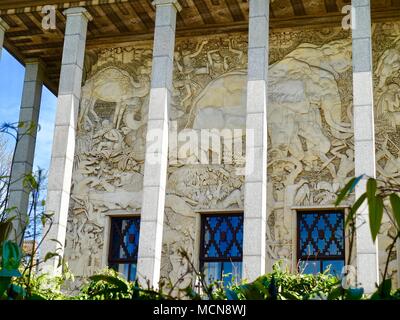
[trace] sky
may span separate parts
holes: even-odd
[[[19,111],[21,102],[25,68],[3,48],[0,60],[0,126],[4,123],[14,123],[18,122],[19,116]],[[43,87],[42,98],[39,119],[39,123],[40,129],[37,136],[34,164],[34,171],[36,171],[39,167],[47,171],[49,167],[51,155],[56,106],[57,98],[45,87]],[[13,148],[10,140],[10,149]]]

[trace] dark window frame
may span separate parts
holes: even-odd
[[[346,211],[342,208],[322,208],[318,209],[312,209],[296,210],[296,224],[297,228],[296,233],[297,241],[296,246],[297,264],[299,268],[300,262],[319,262],[321,272],[324,272],[323,266],[323,262],[328,261],[342,261],[346,264],[347,245],[346,240],[346,232],[344,223],[346,218]],[[342,214],[343,218],[343,228],[342,232],[343,242],[343,251],[342,255],[333,256],[319,255],[312,255],[304,256],[301,254],[300,241],[301,243],[300,236],[301,229],[300,227],[301,215],[310,214],[338,214],[338,213]]]
[[[141,218],[140,215],[120,215],[116,216],[110,216],[109,239],[108,252],[107,263],[108,267],[112,268],[112,265],[124,264],[128,265],[128,275],[127,279],[131,279],[131,265],[137,264],[137,253],[136,257],[120,259],[112,258],[112,253],[114,245],[113,240],[113,235],[115,231],[119,232],[120,240],[123,240],[123,236],[120,229],[116,230],[114,228],[116,228],[115,221],[132,220],[138,220],[138,236],[140,236],[140,222]],[[138,248],[139,246],[139,239],[138,241]]]
[[[205,257],[205,250],[204,246],[205,236],[205,230],[206,230],[204,221],[209,217],[242,217],[242,224],[244,228],[244,212],[216,212],[214,213],[210,212],[208,213],[202,213],[200,217],[200,226],[201,230],[200,237],[200,247],[199,256],[200,268],[201,272],[204,272],[204,265],[207,263],[233,263],[238,262],[243,263],[243,242],[242,245],[242,250],[241,257],[232,257],[234,258],[226,257],[228,258],[222,257],[218,258],[212,257]],[[223,265],[221,271],[223,274]],[[220,279],[222,281],[222,274]]]

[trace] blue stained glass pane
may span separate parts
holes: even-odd
[[[218,262],[209,262],[204,264],[204,270],[205,280],[209,283],[219,280],[221,280],[222,270],[222,263]]]
[[[344,261],[342,260],[324,260],[326,261],[322,261],[322,265],[323,271],[327,270],[329,266],[329,269],[330,267],[329,273],[335,276],[340,277],[342,270],[344,266]]]
[[[237,256],[241,254],[239,250],[236,245],[236,244],[232,246],[231,253],[233,256]]]
[[[238,232],[236,234],[236,240],[240,243],[244,242],[243,241],[243,232],[241,227]]]
[[[208,262],[204,264],[204,269],[205,279],[208,284],[215,281],[223,281],[223,286],[228,286],[234,283],[239,283],[241,280],[242,266],[242,262]]]
[[[300,261],[299,266],[299,272],[305,274],[316,274],[321,272],[321,270],[320,265],[321,265],[320,261]]]
[[[318,221],[317,225],[318,229],[325,229],[325,223],[322,218],[323,217],[319,217],[318,220]]]
[[[329,251],[331,255],[338,255],[339,251],[337,246],[332,240],[329,247]]]
[[[342,212],[325,212],[324,211],[317,213],[299,213],[299,224],[300,228],[299,233],[299,251],[301,255],[300,259],[321,257],[344,256],[344,240],[343,235],[344,217]]]
[[[319,239],[318,242],[318,248],[319,252],[323,251],[326,245],[326,243],[325,239]]]
[[[223,265],[222,276],[223,282],[225,287],[232,285],[230,284],[238,283],[241,281],[242,263],[240,262],[224,262]]]
[[[314,214],[311,214],[307,215],[304,219],[304,223],[306,224],[305,227],[310,227],[313,222],[315,218],[315,215]]]
[[[330,224],[333,225],[335,225],[337,221],[337,216],[333,214],[331,215],[329,215],[328,219]]]
[[[218,254],[215,248],[214,244],[211,244],[209,248],[208,256],[213,257],[213,256],[217,256]]]
[[[111,244],[109,260],[112,261],[117,260],[121,261],[125,260],[128,262],[137,262],[137,257],[139,240],[140,222],[140,217],[133,217],[131,218],[112,218],[111,223]]]
[[[242,258],[243,228],[243,216],[236,215],[232,216],[228,215],[211,215],[203,217],[203,223],[202,227],[204,236],[202,245],[203,247],[203,257],[208,258]]]
[[[332,236],[332,233],[330,228],[325,228],[324,232],[325,238],[325,239],[329,240]]]
[[[135,281],[136,277],[136,275],[137,265],[135,264],[130,264],[130,274],[128,280],[129,281]]]

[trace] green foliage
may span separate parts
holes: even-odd
[[[30,300],[67,300],[72,299],[68,295],[62,292],[62,288],[64,285],[66,280],[74,280],[73,276],[68,272],[64,272],[61,276],[50,276],[45,273],[38,275],[32,274],[34,275],[29,276],[26,272],[22,277],[14,279],[13,284],[23,289],[25,293],[24,296],[20,297],[21,299]]]
[[[95,275],[89,278],[89,283],[82,288],[81,293],[76,299],[83,300],[119,300],[130,299],[132,295],[132,284],[128,282],[117,274],[111,270],[106,270],[103,274]]]
[[[384,299],[391,300],[396,299],[400,300],[400,290],[393,292],[390,278],[382,283],[376,292],[369,298],[365,296],[362,288],[354,288],[344,289],[339,279],[326,273],[314,275],[304,274],[294,274],[282,269],[277,263],[273,268],[273,272],[260,277],[251,283],[234,284],[228,287],[224,287],[216,282],[210,285],[211,295],[198,293],[192,286],[183,289],[186,293],[185,299],[196,300],[206,299],[211,300],[337,300]],[[7,299],[26,300],[166,300],[177,299],[176,295],[165,294],[162,288],[156,290],[143,288],[136,282],[128,282],[113,270],[107,269],[102,272],[89,278],[88,282],[80,289],[79,293],[71,294],[63,293],[62,289],[66,280],[73,280],[70,274],[57,277],[51,277],[46,274],[31,277],[28,288],[24,276],[16,278],[9,284],[7,291]]]
[[[21,261],[21,251],[18,245],[10,241],[3,241],[3,243],[0,252],[1,259],[0,274],[0,299],[10,287],[12,278],[22,276],[18,269]]]
[[[128,282],[112,269],[107,269],[100,273],[89,278],[89,282],[83,286],[79,295],[75,297],[75,299],[82,300],[151,300],[155,299],[159,300],[163,300],[171,298],[163,294],[161,290],[157,291],[140,287],[137,282]]]
[[[327,274],[310,275],[306,274],[294,274],[282,269],[279,263],[273,266],[273,272],[260,277],[253,282],[234,286],[225,290],[223,295],[217,298],[225,298],[229,300],[303,300],[326,299],[333,289],[338,286],[339,280],[334,276]]]
[[[361,205],[367,200],[369,216],[369,223],[372,240],[375,242],[381,228],[384,210],[387,214],[390,222],[396,231],[396,235],[392,238],[392,242],[388,248],[386,263],[381,282],[376,292],[371,297],[371,299],[398,299],[399,293],[392,293],[392,279],[387,279],[388,270],[391,254],[394,249],[396,243],[400,237],[400,198],[398,194],[400,193],[400,185],[394,183],[390,181],[369,178],[366,187],[366,192],[358,198],[352,207],[346,221],[346,227],[350,226],[352,237],[353,238],[356,231],[355,223],[357,212]],[[352,191],[361,180],[363,176],[351,179],[339,193],[337,197],[336,205],[339,205]],[[390,206],[386,205],[385,200],[389,200]],[[350,243],[350,250],[351,250],[353,243]]]

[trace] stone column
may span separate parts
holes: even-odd
[[[168,159],[168,112],[171,102],[173,67],[175,40],[176,16],[181,7],[177,0],[156,0],[152,3],[156,8],[156,17],[153,52],[152,75],[148,120],[143,190],[143,196],[138,257],[137,272],[138,279],[145,285],[149,282],[151,286],[157,287],[160,275],[160,270],[163,230],[165,195]]]
[[[244,212],[243,272],[243,278],[252,281],[265,272],[266,234],[267,158],[267,102],[269,35],[269,0],[249,0],[249,33],[248,66],[246,135],[246,166]]]
[[[371,11],[370,0],[352,0],[353,12],[352,11],[353,22],[352,34],[353,44],[353,90],[354,122],[355,169],[355,175],[358,176],[363,174],[370,177],[376,177],[375,158],[374,106],[373,95],[373,79],[372,56],[371,33]],[[366,294],[374,291],[375,287],[375,283],[379,282],[378,250],[377,241],[374,244],[370,233],[368,209],[367,205],[364,205],[358,212],[360,218],[358,222],[358,227],[356,233],[357,263],[357,280],[365,290]],[[359,184],[356,189],[356,198],[366,191],[366,183],[368,178],[366,176]]]
[[[0,17],[0,61],[1,59],[2,51],[5,35],[5,33],[9,28],[8,24],[3,20]]]
[[[19,242],[21,241],[23,232],[26,226],[26,219],[29,206],[29,191],[24,187],[23,183],[26,176],[32,173],[37,131],[41,100],[44,71],[44,67],[41,61],[37,60],[29,60],[25,62],[25,76],[19,117],[18,142],[15,152],[14,160],[12,164],[11,177],[10,192],[8,204],[8,208],[16,208],[10,212],[10,216],[16,217],[13,223],[13,231],[10,236],[10,239]]]
[[[85,49],[88,22],[93,19],[85,8],[69,8],[63,12],[66,17],[66,27],[62,60],[56,115],[51,161],[49,172],[46,212],[50,213],[54,213],[53,222],[48,235],[41,249],[41,253],[44,257],[47,252],[56,252],[63,256],[69,205],[71,183],[75,145],[75,137],[78,111],[81,93],[81,87]],[[45,271],[52,272],[59,272],[57,267],[58,259],[54,258],[49,260],[45,267]],[[56,239],[59,243],[49,240]]]

